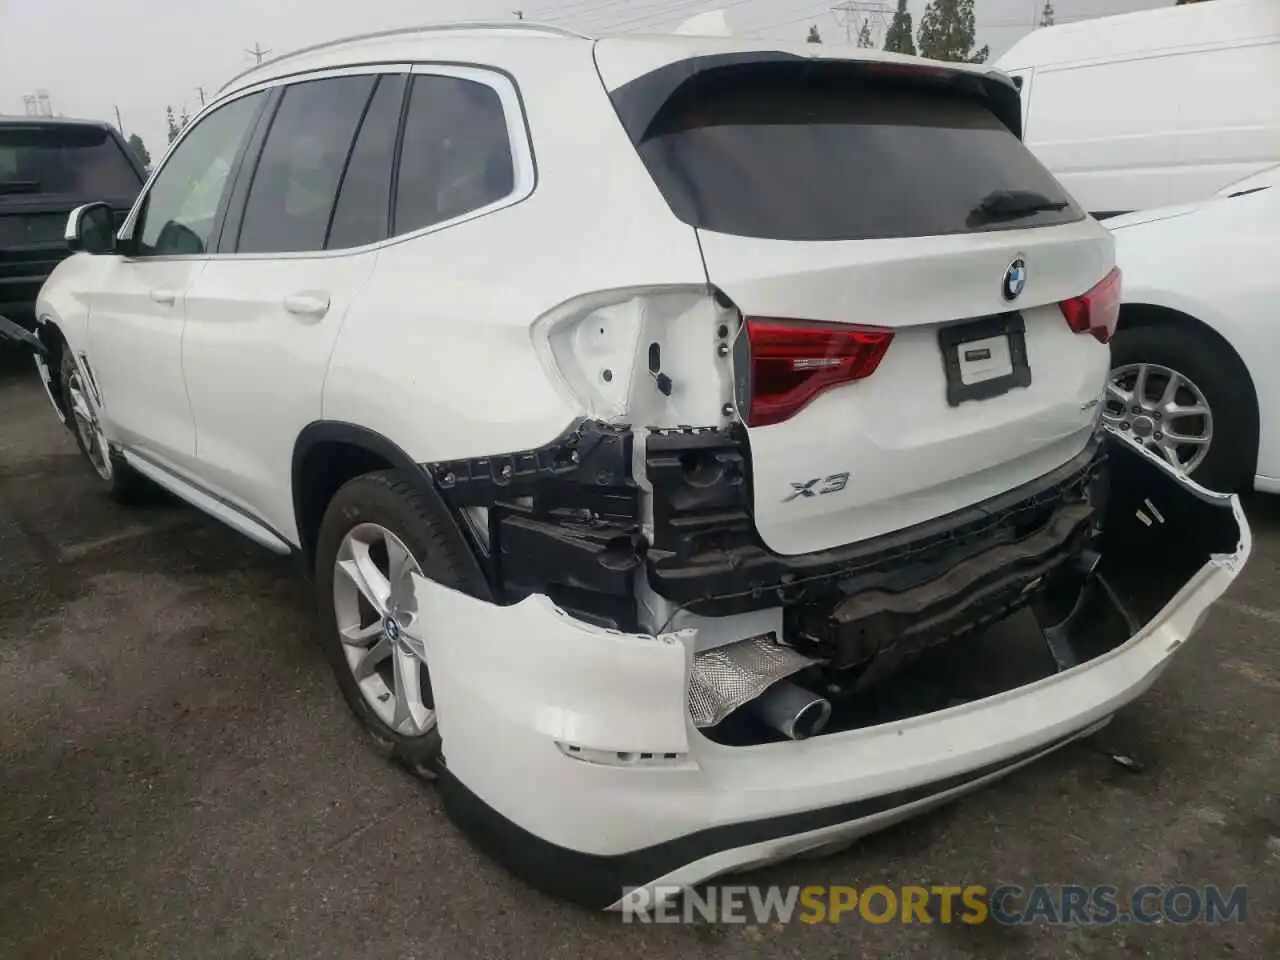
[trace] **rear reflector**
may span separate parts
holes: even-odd
[[[891,330],[824,322],[748,317],[745,321],[749,352],[750,381],[747,424],[753,428],[786,421],[828,389],[868,377],[874,373],[885,354],[893,337]]]
[[[1090,333],[1101,343],[1109,343],[1116,329],[1121,301],[1122,276],[1119,268],[1113,268],[1105,278],[1085,294],[1061,302],[1060,307],[1069,326],[1076,333]]]

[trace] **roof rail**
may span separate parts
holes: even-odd
[[[547,34],[574,39],[593,39],[588,35],[556,25],[522,20],[510,21],[473,21],[449,22],[403,27],[343,37],[300,48],[259,63],[235,75],[218,89],[219,94],[241,80],[266,67],[310,53],[349,43],[392,37],[435,32],[480,30],[513,30]]]

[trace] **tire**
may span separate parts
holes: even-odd
[[[1188,474],[1207,489],[1225,492],[1236,492],[1252,487],[1259,432],[1257,403],[1248,372],[1240,358],[1223,342],[1209,333],[1178,326],[1155,324],[1120,329],[1112,342],[1112,383],[1118,372],[1133,364],[1152,364],[1172,370],[1188,380],[1202,394],[1211,414],[1212,432],[1207,452]],[[1203,428],[1204,418],[1191,418],[1192,429]],[[1113,420],[1111,409],[1114,403],[1109,392],[1107,419]],[[1180,424],[1176,429],[1187,432]]]
[[[414,479],[400,471],[384,471],[360,476],[344,485],[328,504],[317,539],[315,574],[319,638],[347,704],[382,753],[420,779],[434,780],[443,754],[438,725],[433,721],[427,731],[408,736],[396,729],[372,705],[378,699],[358,682],[351,657],[366,648],[344,642],[339,629],[339,606],[346,603],[352,589],[349,576],[336,571],[342,550],[374,527],[388,532],[404,547],[425,578],[459,590],[465,585],[460,566],[450,555],[440,525],[444,521],[435,515],[428,500],[417,490]],[[429,673],[424,665],[420,671],[422,702],[434,712]],[[363,600],[361,622],[377,615]],[[383,643],[389,637],[385,630],[367,648]],[[393,686],[382,671],[383,689],[390,691]],[[394,651],[387,659],[397,666],[394,641],[390,641]],[[401,628],[407,637],[411,630],[407,623]],[[393,692],[393,703],[400,700]]]
[[[67,425],[100,488],[119,502],[129,504],[139,501],[149,489],[146,480],[129,466],[107,442],[96,426],[99,412],[91,390],[82,380],[82,376],[69,347],[63,348],[59,368],[59,379]],[[87,422],[77,411],[76,393],[82,398],[80,409],[89,411],[90,418]]]

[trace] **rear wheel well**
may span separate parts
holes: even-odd
[[[495,601],[491,585],[457,517],[442,498],[429,473],[395,443],[375,431],[350,423],[338,421],[316,421],[303,428],[295,443],[292,460],[292,491],[298,539],[309,574],[313,574],[320,528],[333,496],[347,483],[359,476],[387,470],[395,471],[411,483],[416,494],[423,499],[436,521],[444,546],[460,572],[469,595],[488,602]]]
[[[1168,307],[1136,303],[1122,305],[1118,322],[1118,330],[1141,326],[1172,325],[1210,338],[1231,352],[1243,365],[1243,361],[1232,345],[1216,330],[1193,316]]]
[[[1122,305],[1117,327],[1117,335],[1136,328],[1161,326],[1181,330],[1187,334],[1196,337],[1226,365],[1234,368],[1232,375],[1236,377],[1250,400],[1247,421],[1238,425],[1248,438],[1250,463],[1248,467],[1251,476],[1256,467],[1259,436],[1259,411],[1257,391],[1247,365],[1237,350],[1222,334],[1194,316],[1171,308],[1148,304],[1134,303]]]
[[[354,443],[343,441],[322,441],[309,446],[294,466],[294,489],[295,509],[300,543],[309,562],[313,557],[319,530],[330,501],[345,484],[359,476],[393,468],[394,464],[374,451]]]
[[[1232,344],[1216,330],[1193,316],[1171,308],[1153,305],[1136,303],[1122,305],[1117,327],[1118,331],[1141,326],[1170,325],[1209,339],[1231,354],[1239,365],[1254,401],[1255,409],[1257,405],[1257,394],[1246,364]]]

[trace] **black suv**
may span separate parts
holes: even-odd
[[[119,224],[130,209],[145,180],[145,171],[113,127],[103,122],[31,117],[0,117],[0,315],[27,327],[34,326],[34,308],[39,289],[57,264],[70,253],[63,236],[69,213],[82,203],[104,199],[112,206]]]

